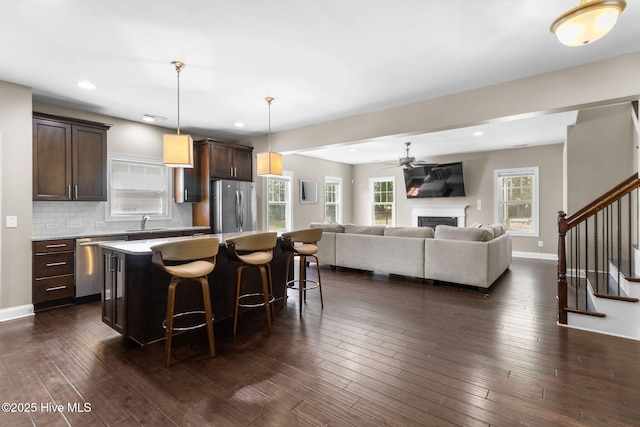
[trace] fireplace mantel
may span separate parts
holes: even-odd
[[[430,205],[428,206],[411,206],[412,218],[412,226],[418,226],[418,217],[424,216],[445,217],[456,217],[458,227],[466,227],[466,209],[469,205]]]

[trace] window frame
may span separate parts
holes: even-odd
[[[395,226],[396,208],[396,190],[397,188],[395,180],[395,176],[387,176],[383,177],[375,177],[369,178],[369,197],[370,201],[369,205],[370,207],[369,220],[371,225],[376,225],[375,218],[375,204],[387,204],[391,205],[391,222],[385,225],[391,226]],[[375,203],[375,195],[374,186],[376,182],[391,182],[393,186],[393,201],[390,203]]]
[[[342,224],[342,213],[343,208],[342,199],[342,178],[338,177],[324,176],[324,221],[327,222],[327,207],[332,205],[336,206],[336,214],[335,223]],[[337,185],[337,189],[335,197],[336,201],[327,203],[327,185]]]
[[[166,166],[162,161],[155,158],[117,154],[109,154],[107,157],[107,181],[108,195],[107,202],[104,204],[105,208],[105,221],[109,222],[130,221],[138,220],[143,215],[148,215],[151,220],[171,220],[173,213],[172,203],[173,199],[173,169]],[[114,186],[112,182],[114,177],[112,177],[113,171],[114,161],[120,162],[133,163],[159,167],[164,169],[163,195],[162,202],[165,207],[164,213],[160,214],[156,213],[139,212],[128,214],[112,214],[112,207],[113,199],[112,194]]]
[[[264,207],[265,211],[265,222],[267,231],[286,231],[284,232],[292,231],[293,227],[293,189],[292,185],[293,181],[293,173],[288,171],[283,171],[282,176],[267,176],[265,180],[265,184],[264,188],[265,192],[265,203]],[[285,205],[285,230],[270,230],[269,223],[269,208],[271,203],[269,199],[269,180],[274,180],[285,181],[286,184],[285,189],[285,196],[286,200]]]
[[[508,230],[508,233],[513,236],[532,237],[539,237],[539,211],[540,207],[539,188],[539,166],[528,167],[501,169],[494,169],[494,222],[498,223],[502,223],[501,212],[501,208],[505,203],[502,202],[500,196],[500,182],[501,178],[509,176],[522,176],[529,175],[533,176],[533,200],[531,200],[531,213],[532,229],[528,231]]]

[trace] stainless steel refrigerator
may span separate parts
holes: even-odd
[[[211,221],[214,233],[228,233],[248,231],[255,231],[257,226],[256,215],[256,200],[255,183],[250,182],[223,180],[211,181]]]

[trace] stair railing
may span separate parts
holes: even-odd
[[[605,316],[592,308],[587,287],[591,286],[595,295],[617,299],[625,299],[620,288],[620,278],[623,270],[631,272],[633,265],[633,246],[638,235],[638,218],[639,206],[638,189],[640,185],[638,174],[634,174],[569,217],[562,210],[558,214],[558,269],[557,273],[558,299],[558,323],[567,324],[568,312],[573,312],[597,316]],[[610,289],[608,278],[610,274],[617,275],[617,289]],[[611,263],[617,270],[611,271]]]

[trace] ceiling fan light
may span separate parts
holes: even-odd
[[[550,29],[556,36],[561,43],[568,46],[579,46],[591,43],[598,40],[607,34],[615,25],[620,14],[626,8],[626,2],[623,0],[582,0],[580,5],[564,13],[553,22]]]

